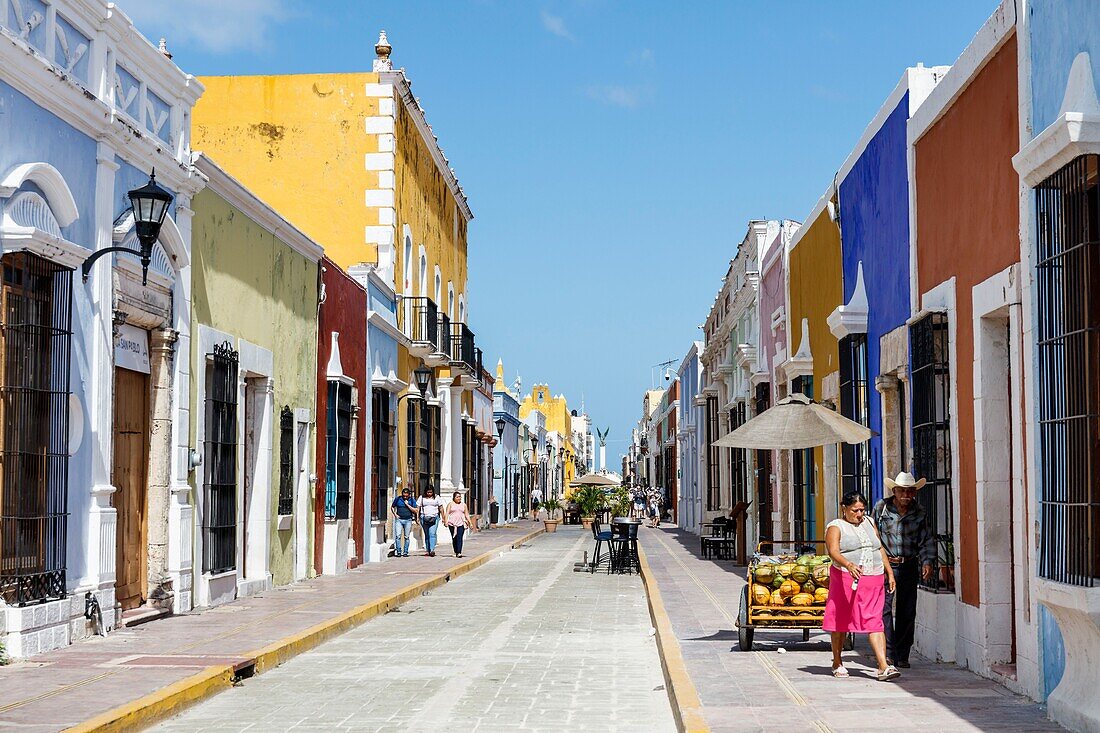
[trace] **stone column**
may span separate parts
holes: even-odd
[[[154,605],[172,604],[172,591],[168,587],[169,516],[173,430],[173,366],[175,345],[179,334],[171,328],[161,328],[150,333],[150,376],[151,396],[148,483],[148,552],[147,557],[148,597]]]
[[[452,442],[451,451],[451,461],[452,479],[454,486],[454,490],[465,492],[467,488],[464,483],[463,468],[464,456],[462,410],[462,399],[463,388],[459,385],[452,384],[449,388],[450,394],[449,406],[450,410],[450,422],[451,429],[449,438]]]
[[[437,392],[441,405],[440,413],[441,417],[441,449],[440,484],[439,491],[448,495],[457,488],[453,466],[453,456],[454,450],[453,435],[456,425],[461,425],[460,421],[453,417],[451,404],[453,400],[460,404],[460,400],[454,400],[451,388],[452,379],[447,378],[437,380]],[[460,462],[458,476],[462,475]]]
[[[901,421],[899,394],[899,379],[893,375],[881,375],[875,378],[875,389],[881,394],[882,408],[882,434],[883,466],[884,476],[894,477],[904,468],[900,466],[901,458],[901,441],[905,439],[900,428]]]

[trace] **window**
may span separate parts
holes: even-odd
[[[474,425],[464,422],[462,426],[463,466],[463,483],[467,490],[466,500],[471,514],[478,514],[479,502],[477,482],[478,472],[477,450],[478,442],[476,436],[476,429]]]
[[[347,519],[349,517],[351,464],[351,446],[353,427],[353,386],[337,380],[330,380],[328,384],[326,430],[325,520]]]
[[[203,572],[216,574],[236,568],[237,457],[238,355],[229,342],[215,346],[208,358],[206,393],[206,428],[204,465],[205,469],[204,482],[205,505],[203,515],[204,544],[203,551]]]
[[[408,400],[407,417],[407,447],[408,487],[417,495],[422,495],[430,483],[438,492],[440,471],[440,407],[427,403],[424,399],[414,398]]]
[[[732,448],[730,452],[732,502],[733,506],[742,501],[747,501],[747,453],[746,449]],[[746,406],[744,402],[740,402],[730,410],[730,432],[738,428],[746,422]]]
[[[842,338],[839,345],[840,361],[840,387],[841,415],[870,428],[868,388],[867,345],[867,334],[854,334]],[[856,445],[841,443],[841,495],[857,490],[870,500],[871,492],[870,448],[869,440]]]
[[[816,502],[814,448],[791,451],[792,459],[792,476],[795,541],[804,541],[817,539],[816,528]],[[813,376],[799,376],[793,381],[792,392],[800,393],[813,400]]]
[[[1094,586],[1100,576],[1100,284],[1100,156],[1079,156],[1036,188],[1037,239],[1036,254],[1037,341],[1039,420],[1041,531],[1039,574],[1051,580],[1081,586]]]
[[[933,312],[910,326],[913,409],[913,454],[915,474],[926,479],[927,483],[917,496],[924,510],[936,543],[937,557],[932,578],[928,581],[920,580],[922,586],[932,590],[954,592],[953,568],[954,564],[951,441],[950,432],[950,406],[948,336],[948,321],[945,314]],[[949,570],[943,573],[938,572],[941,564]]]
[[[758,518],[758,529],[761,540],[772,540],[773,529],[772,513],[774,504],[772,493],[772,450],[757,450],[756,455],[756,482]],[[770,385],[765,383],[757,385],[756,389],[754,410],[757,416],[770,408]]]
[[[285,405],[280,414],[280,476],[278,504],[278,515],[289,515],[293,513],[293,482],[294,418],[292,410]]]
[[[27,252],[5,254],[0,261],[0,452],[0,600],[15,606],[64,596],[66,584],[66,519],[67,515],[69,383],[71,339],[71,271]]]
[[[372,388],[372,448],[373,518],[379,521],[386,521],[389,504],[389,496],[393,475],[391,459],[393,448],[394,425],[390,405],[390,393],[380,388]]]
[[[706,402],[706,428],[705,432],[707,444],[707,488],[706,511],[717,511],[721,509],[719,469],[720,453],[721,449],[712,445],[718,438],[718,414],[717,397],[708,395]]]

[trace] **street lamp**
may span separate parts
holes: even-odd
[[[147,286],[147,273],[152,254],[152,249],[157,240],[169,206],[173,200],[173,195],[155,182],[155,171],[152,171],[148,184],[128,192],[134,221],[134,227],[141,249],[135,250],[121,246],[114,246],[98,250],[83,262],[81,269],[83,281],[87,281],[91,267],[100,258],[112,252],[125,252],[139,255],[142,267],[142,284]]]
[[[429,386],[432,375],[432,370],[426,367],[422,366],[414,370],[414,378],[421,396],[425,398]]]
[[[495,422],[498,438],[498,439],[502,439],[503,433],[505,428],[506,422],[504,418],[500,416]]]

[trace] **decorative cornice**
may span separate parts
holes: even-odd
[[[827,323],[832,333],[838,340],[853,334],[866,334],[867,328],[869,305],[864,283],[862,261],[858,261],[856,281],[851,298],[848,303],[837,307],[827,318]]]
[[[788,379],[792,380],[800,376],[809,376],[813,374],[813,358],[810,348],[810,344],[808,318],[803,318],[801,323],[802,333],[800,345],[796,353],[782,365]]]

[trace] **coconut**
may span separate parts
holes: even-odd
[[[767,605],[770,601],[771,591],[767,586],[759,584],[753,584],[751,588],[751,596],[753,605]]]
[[[829,592],[828,588],[818,587],[814,592],[815,603],[822,604],[826,602],[828,598]]]
[[[814,600],[814,596],[807,593],[798,593],[791,598],[791,605],[798,606],[808,606],[813,604]]]
[[[822,564],[815,567],[812,572],[812,576],[815,583],[817,586],[828,588],[830,576],[830,565],[826,565]]]
[[[778,590],[787,579],[784,575],[776,573],[770,585],[773,590]]]
[[[801,592],[806,593],[813,594],[816,590],[815,584],[811,581],[806,581],[806,582],[802,584]]]
[[[770,605],[775,606],[785,606],[785,598],[781,595],[779,589],[772,592],[770,600]]]
[[[794,567],[791,573],[787,574],[791,579],[801,584],[807,582],[811,576],[811,569],[805,565],[799,564]]]
[[[770,585],[775,576],[775,565],[770,563],[760,565],[756,568],[753,575],[756,581],[757,582],[764,585]]]
[[[792,580],[786,580],[781,586],[778,591],[783,598],[788,598],[800,593],[801,589],[799,584]]]
[[[806,555],[799,556],[796,561],[796,565],[807,565],[813,560],[815,556],[811,554],[804,554]]]
[[[777,573],[785,577],[789,577],[795,566],[794,563],[788,563],[790,562],[781,564],[777,568]]]

